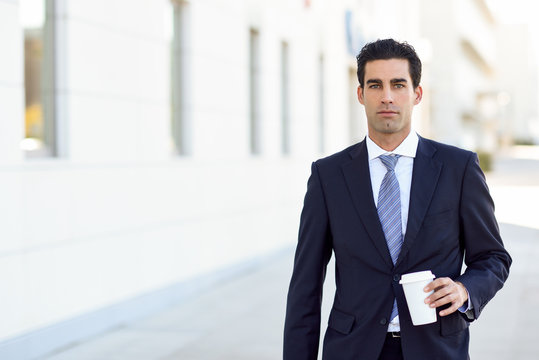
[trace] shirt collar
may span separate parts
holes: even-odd
[[[415,158],[417,150],[419,138],[416,132],[411,131],[408,135],[396,149],[390,152],[387,151],[381,148],[371,140],[369,136],[366,137],[366,142],[369,160],[375,159],[381,155],[389,154],[395,154],[408,157]]]

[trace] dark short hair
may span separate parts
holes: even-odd
[[[360,86],[363,88],[364,85],[365,69],[367,62],[377,60],[400,59],[404,59],[408,60],[410,77],[411,77],[414,89],[419,85],[421,78],[422,64],[414,48],[406,42],[398,42],[392,39],[379,40],[369,43],[364,46],[356,57],[357,63],[357,74]]]

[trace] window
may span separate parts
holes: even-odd
[[[282,137],[282,153],[286,155],[290,153],[290,108],[289,89],[289,51],[287,42],[282,42],[281,45],[281,115]]]
[[[256,155],[261,153],[261,147],[260,140],[261,135],[260,112],[260,63],[259,34],[257,30],[251,28],[249,39],[249,124],[250,150],[251,154]]]
[[[173,19],[168,31],[171,45],[171,99],[172,137],[173,147],[176,154],[183,155],[192,155],[191,117],[188,110],[190,101],[189,96],[189,67],[190,51],[189,42],[190,36],[189,32],[190,28],[189,24],[190,16],[188,3],[181,1],[176,1],[172,0],[173,14]]]
[[[24,34],[24,74],[25,96],[25,135],[20,145],[25,154],[29,157],[57,156],[55,112],[55,64],[54,60],[55,32],[53,17],[55,4],[53,0],[20,0],[20,16]]]

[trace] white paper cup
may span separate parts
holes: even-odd
[[[416,272],[402,275],[400,282],[402,284],[412,321],[415,326],[436,322],[437,319],[436,314],[436,309],[431,307],[427,304],[424,301],[426,297],[434,292],[426,293],[423,290],[426,285],[431,282],[435,277],[430,270],[424,271]]]

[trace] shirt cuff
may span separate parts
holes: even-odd
[[[457,309],[462,313],[464,313],[468,311],[469,310],[471,310],[471,302],[470,302],[467,300],[462,306]]]
[[[473,305],[472,304],[470,295],[467,289],[465,288],[467,295],[468,298],[464,303],[458,310],[463,313],[473,309]]]
[[[458,309],[459,311],[460,312],[466,315],[470,320],[474,318],[473,313],[472,311],[473,307],[470,295],[467,289],[466,288],[467,295],[468,293],[468,298],[466,302]]]

